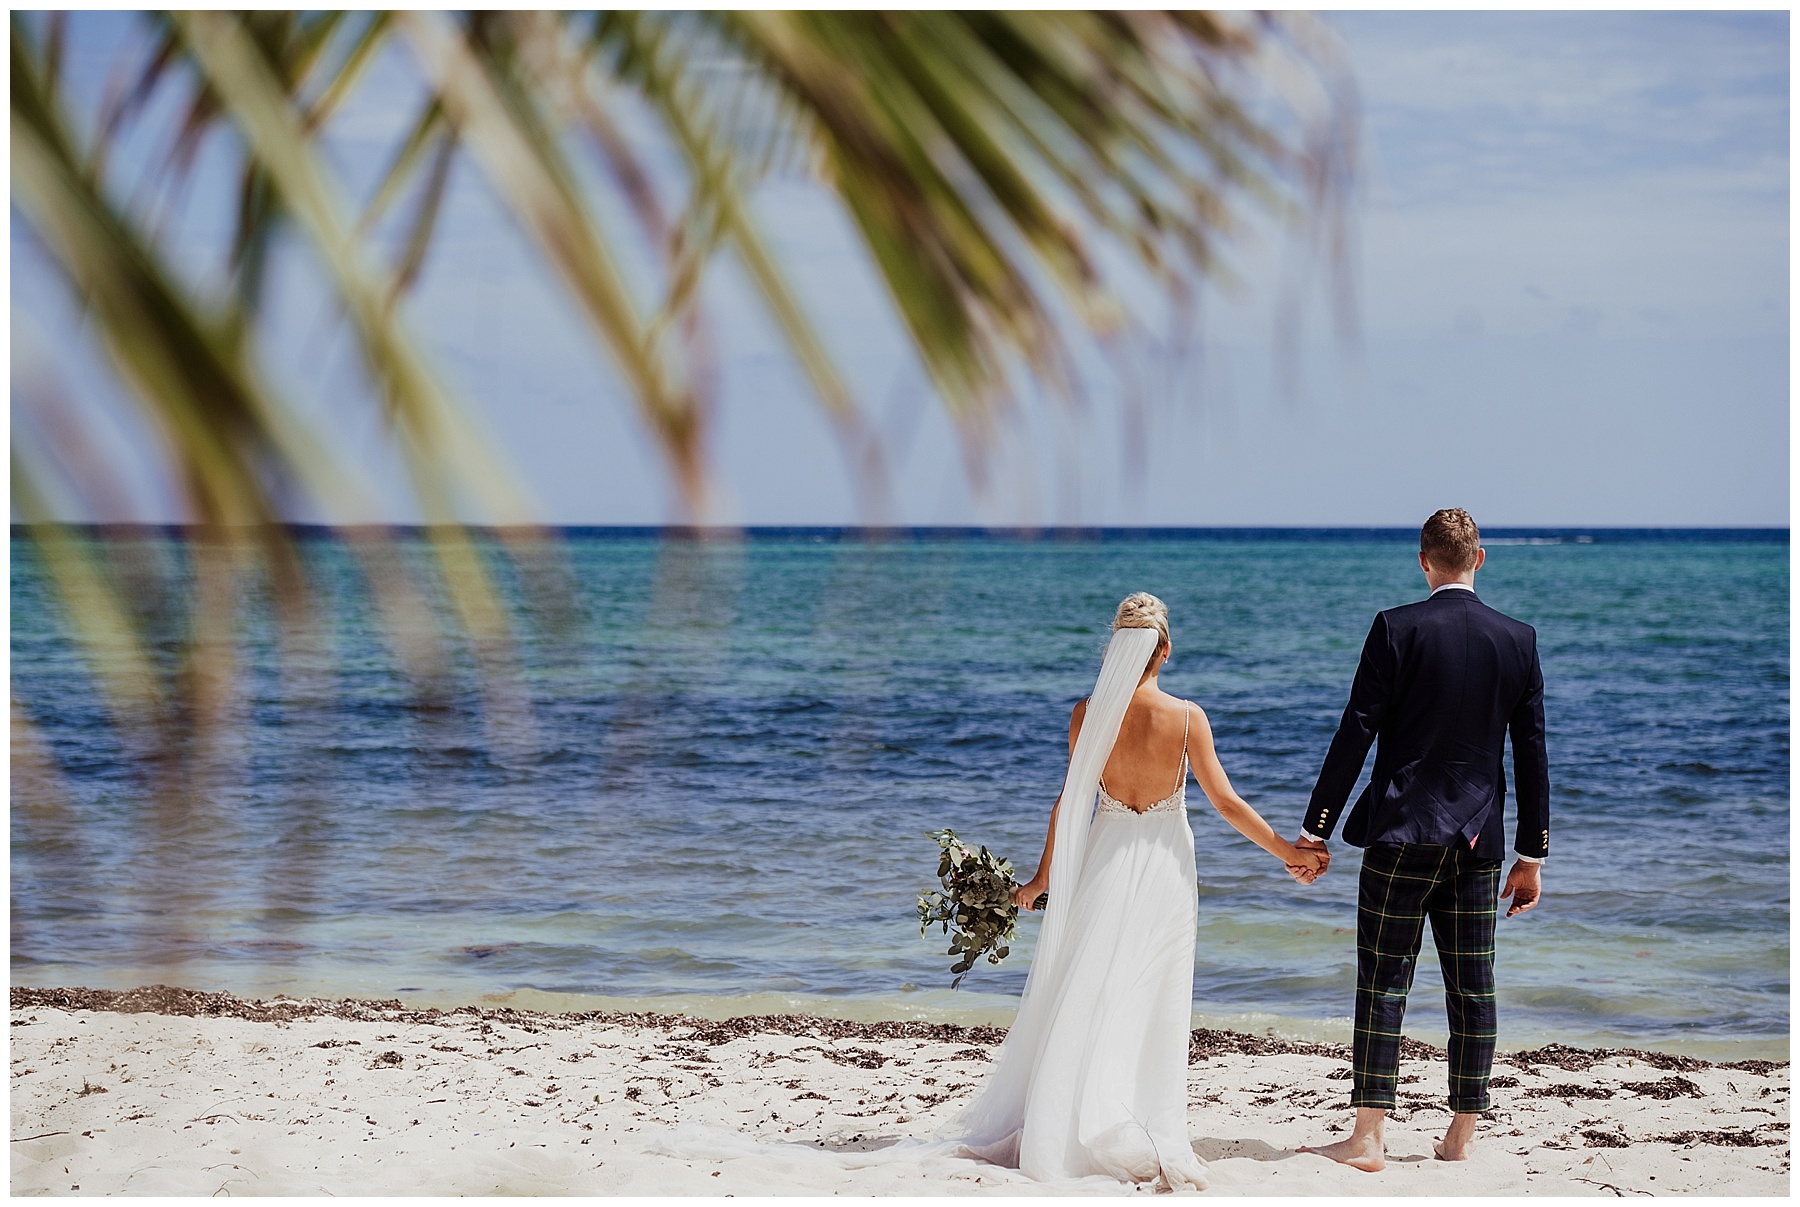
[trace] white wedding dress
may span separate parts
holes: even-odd
[[[1017,1016],[977,1097],[930,1141],[908,1140],[875,1152],[839,1153],[759,1141],[710,1128],[682,1125],[654,1144],[653,1150],[690,1158],[726,1158],[756,1155],[850,1168],[962,1155],[1009,1167],[1039,1182],[1063,1183],[1098,1177],[1184,1189],[1206,1186],[1205,1165],[1192,1150],[1186,1127],[1187,1069],[1197,911],[1194,841],[1184,806],[1188,770],[1185,743],[1175,791],[1140,813],[1107,794],[1100,778],[1141,675],[1158,646],[1157,630],[1128,628],[1113,633],[1073,751],[1058,807],[1047,909]]]
[[[1184,794],[1188,771],[1185,743],[1176,791],[1139,813],[1098,787],[1084,858],[1068,904],[1068,925],[1053,967],[1035,960],[1026,994],[984,1093],[948,1130],[979,1156],[1048,1182],[1103,1174],[1119,1180],[1197,1189],[1205,1185],[1205,1165],[1193,1152],[1186,1129],[1187,1066],[1196,930],[1196,865]]]

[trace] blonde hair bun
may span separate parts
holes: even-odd
[[[1158,598],[1146,592],[1135,592],[1126,597],[1118,606],[1112,625],[1114,631],[1127,628],[1145,628],[1158,630],[1161,644],[1170,642],[1170,634],[1167,605]]]

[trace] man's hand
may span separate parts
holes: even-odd
[[[1301,884],[1310,884],[1324,870],[1327,856],[1315,849],[1294,847],[1295,859],[1285,865],[1289,875]]]
[[[1503,899],[1512,899],[1505,916],[1509,918],[1532,909],[1537,904],[1541,892],[1540,865],[1516,860],[1499,895]]]
[[[1299,850],[1317,851],[1319,863],[1316,869],[1293,865],[1289,865],[1287,869],[1291,877],[1300,884],[1309,885],[1328,870],[1330,856],[1325,843],[1302,836],[1294,844]]]

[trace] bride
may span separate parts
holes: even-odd
[[[1025,909],[1047,890],[1048,906],[1019,1010],[980,1094],[931,1140],[909,1139],[873,1152],[825,1152],[803,1145],[765,1142],[703,1126],[683,1123],[651,1149],[691,1159],[762,1155],[851,1167],[967,1156],[1016,1169],[1034,1180],[1062,1183],[1095,1176],[1180,1188],[1205,1186],[1205,1167],[1190,1148],[1186,1123],[1187,1057],[1196,933],[1196,861],[1184,803],[1189,766],[1214,806],[1234,828],[1305,876],[1321,869],[1323,853],[1294,848],[1235,793],[1218,761],[1204,711],[1161,691],[1157,677],[1171,650],[1166,606],[1152,595],[1137,592],[1121,602],[1094,692],[1074,708],[1070,726],[1070,762],[1036,875],[1014,897]]]
[[[1196,861],[1184,798],[1189,766],[1212,804],[1231,826],[1296,871],[1317,872],[1321,857],[1287,842],[1233,790],[1219,762],[1205,712],[1160,690],[1158,673],[1172,651],[1166,605],[1141,591],[1121,602],[1094,692],[1075,706],[1070,723],[1070,762],[1036,874],[1014,894],[1023,909],[1048,891],[1048,906],[1019,1011],[981,1095],[944,1130],[974,1154],[1043,1181],[1099,1176],[1178,1187],[1204,1187],[1204,1165],[1190,1147],[1186,1126],[1187,1064],[1196,928]]]

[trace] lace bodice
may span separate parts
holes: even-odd
[[[1107,792],[1102,783],[1098,791],[1098,811],[1127,813],[1139,815],[1186,809],[1185,796],[1187,764],[1184,756],[1182,786],[1168,796],[1142,809],[1136,809],[1116,799]]]
[[[1185,812],[1185,793],[1189,770],[1187,750],[1188,722],[1184,720],[1184,738],[1178,783],[1174,791],[1167,796],[1143,808],[1135,808],[1115,798],[1106,790],[1103,777],[1098,782],[1098,812],[1117,812],[1138,815],[1179,810]]]

